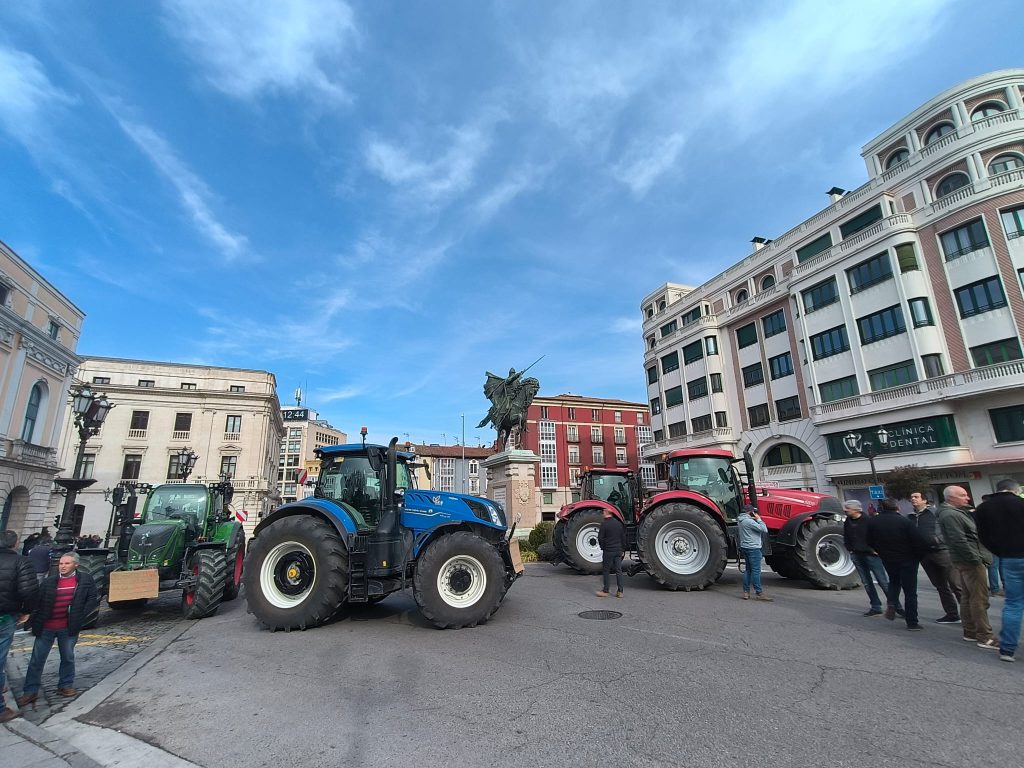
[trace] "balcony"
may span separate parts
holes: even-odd
[[[229,442],[236,442],[240,441],[240,432],[226,432],[223,437],[224,441]]]
[[[901,174],[910,167],[911,164],[909,158],[884,172],[881,177],[883,183],[890,181]]]
[[[1020,119],[1020,111],[1011,109],[992,116],[975,121],[971,124],[975,132],[980,131],[1003,124],[1012,122]]]
[[[884,218],[869,227],[834,245],[830,248],[805,262],[795,265],[793,272],[794,276],[802,275],[819,270],[832,260],[862,246],[871,241],[893,234],[893,230],[912,229],[912,217],[908,214],[895,214]]]
[[[675,438],[653,442],[643,446],[643,458],[649,459],[658,454],[666,451],[686,448],[709,447],[720,447],[722,442],[731,442],[735,440],[733,429],[729,427],[723,427],[694,433]]]
[[[957,189],[953,192],[932,202],[930,205],[931,212],[935,213],[945,209],[959,202],[961,202],[973,196],[976,192],[975,184],[972,183]]]
[[[176,430],[172,432],[171,439],[176,441],[179,440],[189,440],[190,436],[190,430]]]
[[[990,184],[994,187],[1014,184],[1018,184],[1024,181],[1024,168],[1017,168],[989,177]]]
[[[613,442],[617,445],[626,445],[627,441],[624,435],[616,435]]]
[[[128,439],[146,439],[148,434],[148,429],[129,429],[127,435]]]
[[[566,441],[572,443],[578,443],[579,439],[578,432],[567,432]]]
[[[603,444],[603,435],[597,434],[591,434],[590,441],[592,444]]]
[[[56,450],[54,449],[25,442],[19,439],[0,440],[0,455],[10,461],[47,469],[54,469],[56,465]]]
[[[770,301],[788,296],[788,292],[784,290],[784,286],[788,283],[788,278],[783,281],[767,289],[757,293],[741,304],[732,307],[725,311],[723,316],[727,319],[731,319]]]
[[[959,129],[951,132],[922,148],[920,153],[922,158],[927,157],[937,152],[941,149],[949,146],[959,139],[961,131],[964,131],[964,126]]]
[[[1024,386],[1024,360],[1016,360],[925,380],[840,400],[811,406],[812,417],[816,423],[830,422],[859,415],[877,409],[891,410],[903,407],[947,400],[957,400],[1001,390]]]

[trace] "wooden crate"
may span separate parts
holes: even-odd
[[[524,573],[525,569],[522,558],[518,538],[513,537],[509,544],[511,558],[515,573],[519,574]]]
[[[159,576],[157,568],[147,568],[138,570],[122,570],[110,572],[108,602],[116,602],[149,598],[157,598],[159,591]]]

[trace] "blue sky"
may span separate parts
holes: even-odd
[[[464,413],[468,444],[493,440],[493,431],[474,429],[489,406],[482,394],[485,370],[504,372],[546,356],[534,370],[546,395],[567,392],[642,401],[646,399],[639,303],[664,281],[699,284],[749,253],[751,236],[774,237],[825,206],[828,187],[857,188],[867,177],[858,151],[865,142],[942,90],[990,70],[1022,65],[1017,3],[928,0],[647,2],[343,2],[339,0],[30,2],[0,4],[0,236],[88,314],[79,353],[266,369],[275,373],[283,404],[302,385],[309,405],[353,436],[364,423],[373,437],[454,442]]]

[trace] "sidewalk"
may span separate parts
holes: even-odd
[[[39,726],[27,721],[23,717],[10,721],[0,728],[0,752],[3,756],[5,765],[16,766],[20,768],[63,768],[67,766],[75,768],[99,768],[100,764],[80,752],[73,746]],[[13,699],[8,696],[8,706],[13,705]]]

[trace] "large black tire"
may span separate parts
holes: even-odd
[[[297,515],[278,520],[263,530],[250,542],[242,577],[248,609],[263,625],[272,630],[302,630],[322,625],[340,611],[346,603],[349,577],[349,557],[346,547],[334,528],[320,519],[304,515]]]
[[[234,600],[238,595],[240,589],[245,555],[245,536],[241,525],[236,525],[228,544],[227,555],[227,577],[223,597],[224,602]]]
[[[567,520],[563,538],[565,557],[565,562],[577,572],[590,575],[601,574],[603,553],[598,543],[598,535],[603,516],[600,509],[591,508],[577,511]]]
[[[794,550],[794,561],[805,578],[818,588],[837,590],[854,589],[860,585],[859,577],[849,553],[846,549],[843,540],[843,524],[832,520],[811,519],[803,525],[797,535],[797,545]]]
[[[95,583],[97,596],[96,606],[90,611],[82,625],[82,629],[90,629],[96,626],[99,618],[100,604],[109,592],[109,570],[108,559],[106,555],[87,555],[79,554],[80,559],[78,569],[91,575]]]
[[[765,557],[765,561],[774,572],[785,578],[802,580],[806,578],[803,571],[790,554],[784,555],[770,555]]]
[[[637,540],[638,557],[654,580],[660,585],[671,590],[702,590],[720,578],[727,563],[728,550],[725,533],[711,514],[695,506],[682,503],[668,503],[649,512],[640,523]]]
[[[537,556],[540,561],[556,563],[559,561],[554,544],[547,542],[538,546],[537,551]]]
[[[188,619],[199,619],[207,617],[215,613],[223,598],[225,580],[227,579],[227,565],[226,554],[223,549],[204,549],[196,552],[191,556],[188,566],[197,580],[195,588],[191,590],[183,590],[181,606],[183,616]]]
[[[558,520],[552,530],[552,545],[554,549],[554,556],[552,560],[552,564],[556,565],[561,562],[565,561],[565,536],[566,522],[563,520]]]
[[[418,558],[414,579],[414,597],[424,617],[437,627],[442,629],[472,627],[484,622],[498,609],[506,591],[504,562],[496,546],[479,535],[468,531],[458,531],[451,534],[441,536],[430,543]]]

